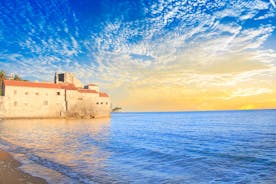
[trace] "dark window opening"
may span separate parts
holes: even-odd
[[[60,92],[57,92],[58,97],[60,94]]]
[[[58,77],[58,81],[64,82],[64,74],[59,74]]]
[[[95,103],[98,105],[99,103],[100,102]]]

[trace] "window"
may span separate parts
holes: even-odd
[[[25,92],[25,95],[28,95],[28,92]]]
[[[64,74],[59,74],[58,77],[58,81],[64,82]]]
[[[35,93],[38,97],[39,93],[38,92]]]
[[[43,105],[47,106],[45,105],[48,105],[48,101],[44,101],[43,104]]]
[[[60,94],[60,92],[57,92],[58,97]]]
[[[14,106],[17,106],[17,101],[14,101]]]
[[[103,102],[100,103],[103,104]]]
[[[106,105],[108,105],[108,102],[106,102]]]
[[[99,103],[100,102],[95,103],[98,105]]]

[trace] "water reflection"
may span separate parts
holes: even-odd
[[[18,120],[0,121],[0,148],[15,153],[17,157],[24,161],[24,168],[40,176],[45,176],[52,183],[162,183],[275,183],[276,179],[275,160],[276,151],[275,140],[276,121],[275,110],[266,110],[264,111],[234,111],[200,112],[150,113],[118,113],[112,114],[112,121],[108,119],[88,120]]]
[[[54,119],[30,120],[25,120],[4,120],[0,121],[0,139],[1,143],[7,146],[9,152],[19,155],[24,155],[28,159],[38,163],[41,162],[48,162],[43,164],[51,168],[51,164],[54,169],[62,167],[61,172],[66,172],[65,168],[70,168],[70,174],[75,170],[81,175],[80,178],[84,178],[83,175],[92,177],[93,172],[93,177],[103,175],[101,173],[105,166],[105,161],[110,157],[110,153],[101,146],[109,143],[110,124],[110,119],[77,120]]]

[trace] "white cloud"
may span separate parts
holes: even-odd
[[[241,97],[253,96],[265,94],[273,92],[271,91],[273,90],[266,88],[248,88],[246,89],[239,89],[233,92],[232,95],[226,98],[225,99],[229,100],[234,98]]]
[[[78,21],[76,14],[69,10],[65,12],[58,12],[53,8],[50,13],[57,13],[58,21],[63,23],[55,26],[43,19],[38,22],[34,19],[29,19],[32,29],[31,34],[19,39],[22,49],[29,50],[31,56],[5,57],[16,63],[18,67],[11,63],[4,66],[10,69],[28,76],[39,74],[40,79],[49,79],[49,73],[62,70],[74,71],[84,80],[88,82],[90,80],[97,81],[111,92],[116,87],[121,87],[126,91],[134,85],[138,88],[144,86],[157,86],[176,85],[198,89],[211,87],[215,88],[224,87],[228,88],[237,86],[238,84],[251,83],[256,79],[262,82],[269,79],[264,74],[274,75],[275,69],[270,64],[276,60],[276,54],[274,50],[263,50],[262,45],[276,28],[266,23],[261,26],[244,27],[243,21],[250,19],[264,19],[272,16],[266,13],[261,17],[257,17],[259,10],[266,11],[269,7],[269,2],[258,0],[249,2],[241,0],[233,1],[230,6],[224,0],[217,0],[211,3],[203,1],[192,1],[160,0],[145,8],[146,16],[144,20],[126,21],[119,18],[114,21],[107,21],[102,23],[101,27],[105,27],[98,33],[92,33],[83,40],[80,36],[81,32],[78,26],[71,30],[62,13],[68,12],[73,15],[73,23]],[[131,56],[132,54],[147,56],[152,59],[140,60]],[[242,58],[239,56],[246,56],[245,63],[230,60]],[[228,62],[228,68],[223,68],[217,58],[221,58],[221,62]],[[86,62],[82,62],[83,57],[77,57],[81,54],[86,54]],[[243,95],[240,90],[233,95]],[[223,21],[229,17],[234,20]],[[235,67],[239,64],[241,68]],[[270,10],[270,14],[275,13]],[[260,93],[265,91],[256,91]],[[39,4],[43,7],[43,3]]]
[[[270,0],[271,3],[274,8],[276,7],[275,1],[274,0]]]

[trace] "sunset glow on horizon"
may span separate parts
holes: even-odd
[[[53,0],[45,2],[33,1],[0,1],[0,70],[4,70],[8,73],[16,73],[27,80],[53,81],[54,73],[63,71],[74,72],[76,76],[86,83],[96,83],[111,96],[113,107],[122,107],[124,111],[169,111],[204,110],[232,110],[264,109],[276,108],[276,8],[274,0],[251,0],[247,1],[239,0],[228,1],[218,0],[213,1],[205,0],[196,1],[192,0],[179,1],[173,0],[122,0],[114,1],[110,0],[94,1],[85,0],[80,2],[67,0]]]

